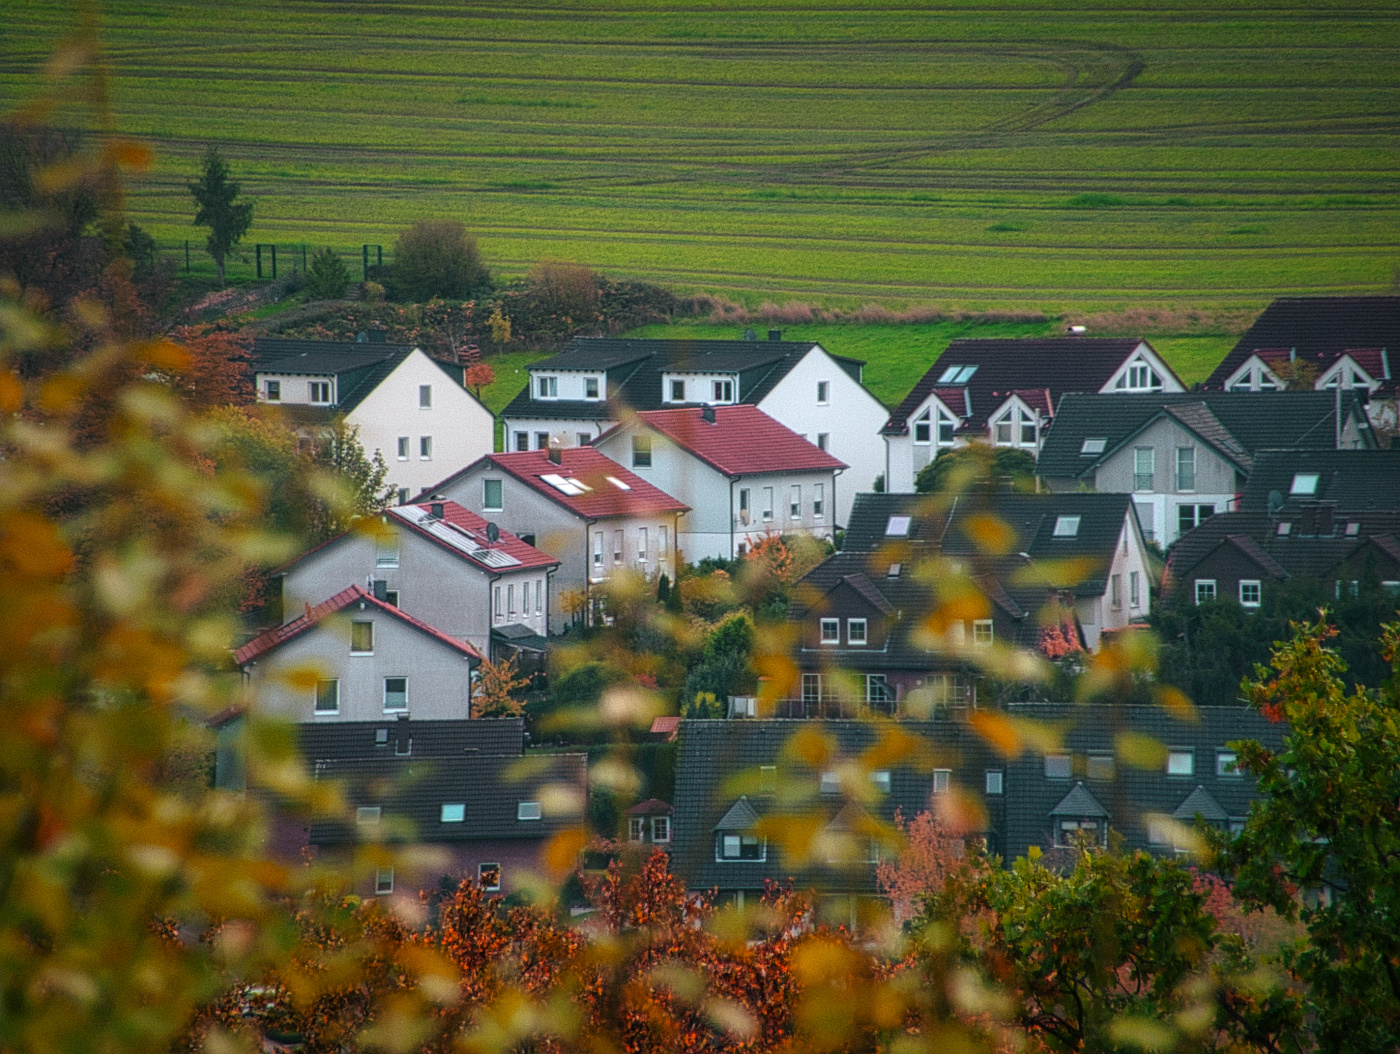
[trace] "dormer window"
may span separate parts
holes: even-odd
[[[590,400],[596,400],[600,398],[600,379],[597,377],[586,377],[584,380],[584,398]]]
[[[1118,380],[1115,386],[1117,390],[1134,391],[1160,391],[1163,387],[1161,377],[1144,361],[1140,359],[1133,362]]]
[[[541,376],[537,378],[537,397],[543,399],[553,399],[558,398],[558,376]]]
[[[914,426],[914,442],[918,444],[927,444],[930,442],[931,430],[931,411],[925,411],[920,417],[916,419]]]
[[[732,403],[734,399],[733,380],[716,380],[712,382],[713,398],[713,403]]]
[[[330,394],[330,382],[313,381],[309,383],[309,390],[310,402],[314,404],[327,404],[331,401]]]
[[[676,380],[674,379],[669,382],[669,393],[671,402],[686,402],[686,382],[683,380]]]
[[[280,381],[274,380],[267,380],[265,383],[265,397],[268,402],[279,402],[281,397]]]
[[[1018,407],[1012,407],[994,422],[994,439],[997,446],[1011,447],[1016,446],[1034,449],[1036,444],[1037,421],[1033,414]]]

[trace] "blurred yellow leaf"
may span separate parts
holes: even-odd
[[[541,862],[557,882],[561,880],[575,868],[579,855],[588,843],[589,835],[585,828],[568,828],[555,834],[541,851]]]
[[[1183,722],[1195,722],[1199,720],[1199,716],[1193,703],[1184,693],[1175,687],[1167,686],[1158,686],[1155,691],[1157,704],[1161,706],[1174,718]]]
[[[989,710],[972,710],[968,715],[968,722],[974,730],[1008,760],[1018,758],[1023,751],[1022,739],[1009,717]]]
[[[822,769],[835,754],[836,744],[834,738],[814,725],[804,725],[786,739],[783,749],[785,754],[799,760],[814,769]]]
[[[968,516],[963,520],[963,531],[979,550],[989,555],[998,556],[1007,554],[1013,551],[1017,543],[1016,533],[1012,527],[995,515],[981,513]]]
[[[1168,748],[1155,738],[1147,734],[1135,732],[1122,732],[1116,738],[1115,744],[1118,757],[1127,765],[1144,769],[1160,769],[1165,764]]]

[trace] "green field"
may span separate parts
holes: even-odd
[[[906,0],[617,2],[545,0],[527,4],[229,0],[215,5],[109,0],[103,10],[120,128],[158,146],[158,165],[131,195],[136,219],[170,243],[196,237],[185,185],[205,144],[218,143],[259,202],[251,241],[330,244],[354,253],[421,217],[457,217],[469,224],[496,269],[515,274],[542,256],[582,260],[608,272],[758,300],[800,298],[836,304],[925,302],[966,307],[1096,308],[1138,303],[1259,305],[1281,292],[1377,291],[1391,287],[1398,267],[1400,23],[1395,0],[1334,6],[1292,1],[1087,6],[1048,2],[909,4]],[[35,71],[72,15],[64,2],[25,0],[0,12],[0,103],[14,103],[36,90]]]

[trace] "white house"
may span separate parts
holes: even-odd
[[[295,619],[307,607],[351,585],[363,585],[369,592],[454,638],[468,642],[479,653],[497,658],[527,648],[540,653],[547,635],[551,600],[550,578],[559,561],[452,501],[395,507],[384,513],[381,534],[350,531],[313,549],[280,570],[285,619]]]
[[[338,416],[356,429],[367,455],[380,454],[388,466],[388,484],[398,491],[400,503],[450,472],[494,450],[494,415],[464,387],[462,369],[430,358],[419,348],[403,345],[258,338],[254,343],[254,372],[258,402],[283,407],[289,420],[303,432],[316,432]]]
[[[833,539],[839,493],[836,479],[848,466],[753,406],[736,405],[641,412],[595,441],[595,448],[630,467],[633,472],[689,505],[680,545],[688,561],[714,556],[728,559],[741,555],[766,534],[805,533],[822,540]]]
[[[458,720],[470,718],[472,671],[482,658],[473,647],[412,616],[354,584],[283,625],[262,634],[236,651],[234,656],[265,712],[294,721],[371,721],[388,715],[409,714],[416,720]],[[304,674],[307,669],[317,672],[312,684]]]
[[[674,582],[680,554],[681,517],[688,511],[687,505],[590,446],[563,448],[554,445],[551,449],[488,455],[428,489],[423,500],[456,502],[487,518],[559,561],[553,578],[557,598],[572,593],[572,604],[556,603],[550,612],[550,632],[558,633],[590,607],[593,592],[620,570],[627,569],[657,579],[664,572]]]
[[[877,477],[885,471],[884,454],[877,436],[889,413],[862,384],[862,361],[831,354],[815,342],[782,341],[776,329],[767,340],[631,340],[576,338],[562,353],[530,365],[530,383],[503,412],[508,450],[546,449],[551,442],[567,447],[590,442],[623,420],[628,410],[637,412],[714,405],[751,405],[847,465],[842,490],[826,519],[843,525],[856,491],[873,489]]]
[[[884,423],[886,489],[891,493],[912,493],[919,471],[943,451],[976,439],[1037,455],[1062,395],[1071,392],[1134,393],[1183,392],[1186,387],[1149,344],[1143,340],[1057,337],[1013,339],[962,339],[953,341]]]

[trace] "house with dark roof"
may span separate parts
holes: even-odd
[[[627,466],[639,476],[684,502],[690,509],[683,522],[680,546],[687,562],[713,556],[728,559],[740,556],[766,535],[799,533],[830,541],[836,524],[837,480],[848,466],[753,405],[735,405],[640,412],[594,441],[594,448]]]
[[[1236,511],[1214,517],[1181,538],[1170,554],[1163,589],[1184,590],[1198,603],[1230,596],[1247,609],[1259,607],[1269,585],[1295,579],[1316,581],[1330,594],[1355,593],[1365,579],[1371,576],[1381,587],[1400,596],[1400,450],[1265,451],[1259,454]]]
[[[278,627],[264,632],[235,651],[234,657],[265,712],[298,722],[368,721],[406,712],[423,719],[469,719],[472,672],[482,657],[472,645],[421,620],[358,585],[352,585]]]
[[[946,671],[948,662],[965,665],[969,649],[1002,643],[1034,648],[1039,642],[1048,604],[1056,616],[1052,621],[1090,650],[1097,650],[1101,633],[1141,621],[1150,612],[1151,596],[1145,547],[1133,505],[1127,495],[1086,493],[1038,494],[975,492],[959,495],[859,494],[840,553],[808,574],[797,588],[793,617],[807,622],[802,662],[803,670],[830,654],[836,664],[858,670],[877,662],[905,671],[891,702],[897,704],[920,670]],[[874,605],[872,588],[895,612],[881,648],[850,639],[850,626],[836,626],[859,601]],[[967,615],[948,624],[930,616],[954,592],[964,593]],[[863,631],[871,635],[877,624],[867,621]]]
[[[879,429],[884,439],[886,491],[893,493],[912,493],[918,472],[942,451],[976,440],[1037,454],[1062,396],[1069,392],[1134,393],[1183,392],[1186,388],[1152,346],[1144,340],[1071,337],[1009,339],[959,339],[952,342]]]
[[[289,422],[305,435],[320,434],[338,417],[356,429],[367,455],[380,454],[388,468],[388,484],[398,490],[401,503],[438,478],[494,450],[494,415],[465,387],[462,367],[434,360],[414,346],[367,342],[361,343],[302,340],[260,337],[253,342],[253,367],[258,403],[280,407]]]
[[[1053,492],[1084,489],[1132,494],[1145,535],[1165,547],[1212,515],[1233,510],[1253,467],[1255,452],[1267,449],[1374,449],[1375,439],[1363,406],[1353,392],[1281,391],[1258,395],[1235,392],[1181,393],[1146,395],[1065,394],[1061,402],[1043,441],[1035,472]]]
[[[682,516],[690,510],[687,505],[591,446],[554,447],[544,450],[489,455],[425,490],[419,501],[454,501],[559,561],[553,580],[557,597],[571,592],[574,605],[556,604],[550,611],[549,632],[558,634],[590,608],[593,593],[614,574],[625,569],[653,577],[665,573],[675,581]]]
[[[968,835],[982,837],[993,854],[1012,861],[1037,846],[1052,865],[1071,862],[1066,849],[1080,839],[1104,846],[1112,829],[1123,837],[1125,848],[1172,855],[1188,847],[1196,821],[1229,829],[1243,822],[1255,793],[1255,780],[1237,769],[1234,741],[1251,738],[1278,749],[1284,729],[1243,706],[1197,707],[1191,719],[1153,706],[1040,703],[1012,703],[1007,715],[1047,731],[1045,751],[1001,752],[966,721],[900,722],[902,754],[877,750],[886,730],[879,720],[685,720],[680,725],[671,865],[691,890],[717,890],[722,898],[740,902],[761,892],[766,879],[813,887],[843,921],[860,922],[861,906],[879,895],[874,866],[897,851],[887,834],[897,809],[907,821],[924,812],[961,818]],[[1160,761],[1149,769],[1120,764],[1116,742],[1125,732],[1151,737],[1162,747]]]
[[[862,384],[863,361],[832,354],[814,341],[782,341],[780,331],[773,330],[767,340],[728,340],[575,338],[561,353],[531,365],[529,385],[504,410],[508,450],[543,449],[552,441],[567,446],[591,442],[633,412],[734,405],[754,406],[849,466],[846,491],[828,515],[843,525],[855,491],[873,489],[876,477],[885,470],[883,452],[874,439],[889,412]]]
[[[1351,390],[1363,395],[1373,427],[1388,438],[1400,430],[1396,404],[1400,383],[1400,364],[1394,360],[1400,344],[1400,295],[1310,296],[1277,298],[1269,305],[1205,382],[1206,390],[1261,392],[1304,387]]]
[[[560,561],[452,500],[404,505],[386,510],[375,533],[354,529],[315,547],[275,573],[281,584],[284,618],[296,618],[304,608],[353,584],[363,584],[367,591],[497,660],[526,651],[534,658],[542,655],[548,630],[551,600],[550,579]]]

